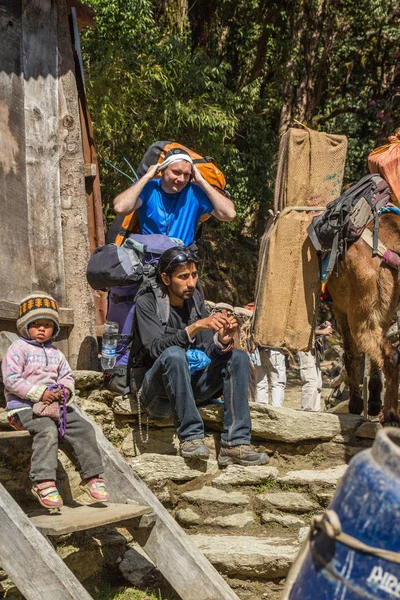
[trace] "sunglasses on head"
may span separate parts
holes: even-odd
[[[176,265],[184,264],[189,262],[193,262],[197,263],[198,261],[197,255],[192,252],[185,252],[187,253],[182,252],[182,254],[179,254],[172,259],[164,270],[165,273],[167,273],[171,266]]]

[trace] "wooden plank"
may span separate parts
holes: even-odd
[[[102,454],[106,482],[111,501],[116,502],[126,502],[128,498],[135,500],[140,504],[147,505],[151,507],[157,518],[153,528],[141,537],[139,530],[135,538],[150,558],[180,596],[182,600],[240,600],[236,594],[173,518],[150,490],[106,438],[99,427],[93,423],[95,430],[98,444]],[[83,417],[92,422],[84,413],[80,411]]]
[[[18,313],[19,303],[6,301],[7,300],[0,300],[0,320],[16,321],[18,317]],[[72,309],[59,307],[60,321],[60,326],[64,327],[69,327],[74,325],[74,312]]]
[[[27,600],[91,600],[91,597],[73,574],[64,563],[50,544],[36,528],[4,487],[0,483],[0,564]]]
[[[31,282],[32,289],[42,289],[52,294],[61,305],[65,302],[64,259],[61,225],[61,213],[59,159],[58,80],[57,15],[57,4],[50,0],[22,0],[22,45],[25,103],[26,177],[27,198],[29,217],[29,243],[33,270]]]
[[[2,361],[7,352],[9,348],[13,343],[15,341],[19,339],[19,337],[17,334],[5,331],[0,331],[0,361]]]
[[[94,10],[88,7],[87,5],[83,4],[77,0],[66,0],[67,5],[69,8],[74,7],[76,10],[77,17],[79,30],[80,31],[85,27],[94,26],[94,14],[95,16]]]
[[[12,430],[8,431],[1,431],[0,434],[0,441],[7,440],[7,442],[14,440],[22,440],[26,438],[30,438],[31,436],[29,432],[27,431],[21,431]]]
[[[0,21],[1,40],[0,49],[0,203],[1,225],[0,248],[0,287],[2,296],[8,300],[17,301],[31,291],[30,280],[31,262],[28,239],[28,214],[26,196],[24,93],[22,58],[21,0],[1,0]]]
[[[58,85],[60,134],[62,141],[60,152],[60,188],[62,212],[62,227],[66,290],[66,303],[62,304],[74,309],[75,325],[68,337],[68,360],[73,368],[94,370],[98,368],[98,351],[95,326],[95,312],[92,294],[86,281],[86,269],[90,254],[89,250],[87,205],[85,189],[84,163],[94,162],[90,160],[84,161],[82,146],[82,136],[79,121],[78,97],[71,37],[65,0],[56,0],[58,12],[58,32],[59,76]]]
[[[49,514],[49,511],[45,509],[29,512],[28,516],[30,520],[44,535],[55,536],[86,530],[136,518],[152,512],[151,508],[139,505],[109,503],[108,505],[98,503],[91,505],[63,506],[59,512]]]
[[[89,164],[85,164],[85,177],[89,178],[91,177],[95,177],[97,173],[97,164],[95,163],[87,163]]]

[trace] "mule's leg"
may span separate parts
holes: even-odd
[[[353,414],[361,414],[363,410],[363,400],[360,391],[360,361],[361,355],[350,329],[347,317],[345,314],[335,310],[335,315],[337,324],[342,336],[344,352],[343,358],[348,377],[350,398],[349,403],[349,412]]]
[[[369,380],[368,389],[369,393],[368,398],[368,414],[371,416],[377,416],[380,412],[382,408],[381,395],[383,387],[382,382],[382,376],[381,371],[378,366],[375,362],[371,361],[370,379]]]
[[[348,315],[350,329],[353,336],[357,341],[361,350],[367,354],[375,365],[383,371],[386,381],[386,386],[383,410],[379,413],[379,419],[382,424],[398,424],[400,421],[398,414],[398,353],[392,345],[384,336],[383,330],[378,320],[373,318],[373,314],[370,314],[368,320],[360,319],[360,311],[354,311]]]
[[[384,366],[383,370],[385,375],[386,385],[383,410],[379,413],[379,419],[382,425],[390,425],[388,424],[399,426],[400,422],[400,418],[398,414],[398,389],[399,383],[398,360],[399,356],[397,351],[389,341],[384,338],[383,345],[383,356]]]

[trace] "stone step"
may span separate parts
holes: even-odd
[[[233,506],[245,506],[249,503],[250,499],[248,496],[240,492],[227,492],[208,486],[206,486],[200,489],[184,492],[181,496],[181,498],[191,503],[202,505],[215,504]]]
[[[321,509],[320,505],[311,498],[308,494],[286,491],[273,491],[264,493],[257,495],[257,502],[258,506],[267,510],[274,509],[280,511],[294,513],[308,513],[317,511]]]
[[[314,487],[327,487],[332,488],[336,487],[341,478],[343,477],[347,469],[347,464],[326,469],[316,470],[318,469],[310,470],[296,470],[287,472],[286,475],[277,479],[278,483],[284,485],[302,486],[311,488]]]
[[[30,520],[44,535],[53,536],[57,536],[90,529],[133,519],[152,512],[152,508],[135,504],[126,504],[108,503],[107,505],[99,502],[91,505],[82,505],[64,506],[56,512],[52,512],[44,508],[27,513]]]
[[[218,466],[215,460],[204,461],[200,460],[187,461],[183,458],[179,456],[150,453],[148,454],[143,454],[135,458],[130,459],[129,463],[135,471],[147,485],[158,484],[170,480],[176,482],[185,482],[195,478],[216,473],[218,472]]]
[[[279,525],[286,528],[297,528],[304,527],[306,524],[304,520],[294,515],[273,513],[265,511],[261,515],[261,520],[260,518],[262,524],[274,524]]]
[[[255,525],[257,522],[253,513],[249,511],[243,512],[234,512],[226,515],[204,516],[189,507],[180,509],[175,513],[175,517],[180,524],[187,527],[199,526],[212,527],[216,527],[224,529],[239,530],[243,530]],[[303,521],[300,525],[304,525]]]
[[[298,538],[288,536],[272,537],[265,537],[225,535],[199,535],[192,535],[191,539],[217,569],[230,577],[238,577],[270,579],[278,579],[286,576],[300,548]]]
[[[271,482],[278,480],[279,472],[276,467],[262,466],[250,466],[246,467],[238,465],[229,465],[222,473],[211,482],[213,486],[220,488],[231,486],[256,486],[264,484],[268,481]]]
[[[332,414],[325,412],[309,412],[282,407],[273,407],[269,405],[254,404],[250,404],[250,409],[252,421],[252,435],[255,440],[275,441],[296,444],[300,442],[315,441],[332,441],[336,436],[347,437],[354,435],[361,425],[367,421],[364,417],[350,414]],[[201,416],[206,424],[211,428],[220,426],[223,411],[217,406],[211,405],[200,409]]]

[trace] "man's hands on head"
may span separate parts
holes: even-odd
[[[158,164],[154,164],[156,165],[151,165],[148,169],[144,177],[148,180],[150,180],[154,178],[157,174],[159,170],[160,165]]]
[[[150,166],[145,174],[134,184],[117,196],[114,200],[114,209],[117,214],[126,215],[141,206],[140,195],[146,184],[155,177],[159,170],[160,164]]]
[[[193,182],[198,184],[201,185],[205,180],[196,165],[193,165],[192,170],[193,175],[192,180]]]
[[[200,330],[212,330],[218,333],[218,338],[222,345],[227,345],[232,341],[234,333],[238,326],[238,324],[235,318],[221,313],[217,313],[195,322],[187,327],[187,332],[192,339]]]

